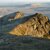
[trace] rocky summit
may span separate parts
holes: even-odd
[[[0,50],[50,50],[50,21],[48,17],[43,15],[44,14],[40,14],[38,13],[27,16],[23,16],[20,12],[17,13],[15,12],[4,16],[1,18],[0,19]]]
[[[19,36],[29,35],[35,37],[47,38],[50,39],[50,22],[47,16],[44,16],[43,14],[39,14],[39,13],[37,13],[31,16],[30,16],[31,18],[26,21],[27,21],[16,26],[10,32],[7,33],[12,34],[12,35],[18,35]],[[19,18],[22,18],[22,16],[20,16],[19,12],[18,15],[16,15],[15,19],[19,19]],[[27,16],[26,19],[27,19]],[[29,16],[28,16],[29,17]]]
[[[9,17],[9,21],[10,21],[21,18],[24,16],[24,13],[17,11],[19,12],[16,12],[15,16],[11,16]]]

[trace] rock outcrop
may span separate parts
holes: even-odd
[[[21,36],[25,35],[29,35],[35,37],[47,38],[50,39],[50,32],[49,34],[50,30],[50,23],[48,17],[41,14],[36,13],[35,16],[34,16],[24,23],[21,24],[17,26],[13,29],[11,30],[13,31],[8,32],[11,34]],[[18,18],[20,18],[20,15],[19,17],[15,17],[15,19]]]
[[[18,11],[18,13],[17,11],[15,16],[11,16],[9,19],[9,21],[10,21],[21,18],[24,16],[24,13]]]
[[[24,15],[24,13],[18,11],[16,14],[16,17],[15,15],[14,19],[18,19],[23,17]]]

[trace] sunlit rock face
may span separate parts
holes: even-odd
[[[23,17],[24,15],[25,14],[21,12],[17,12],[15,18],[13,19],[18,19]]]
[[[11,16],[9,19],[9,21],[10,21],[21,18],[24,16],[24,13],[18,11],[18,13],[17,11],[15,16]]]
[[[49,33],[50,29],[50,23],[47,21],[49,21],[48,17],[41,14],[36,13],[35,16],[34,16],[24,23],[20,24],[10,31],[9,33],[15,35],[21,36],[25,35],[29,35],[35,37],[39,37],[44,38],[42,37],[47,38],[49,39],[50,37]],[[15,19],[16,19],[20,18],[20,14],[19,17],[15,17]]]

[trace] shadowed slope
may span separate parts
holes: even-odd
[[[0,25],[0,29],[1,29],[0,32],[8,32],[12,30],[13,28],[22,23],[24,23],[34,16],[36,15],[32,15],[21,18],[10,21],[8,21],[8,18],[12,16],[11,15],[13,16],[13,14],[6,16],[3,17],[0,21],[1,25]],[[4,17],[5,17],[5,18],[4,19]],[[2,20],[3,20],[3,21],[2,22]],[[2,27],[2,30],[1,28]]]
[[[34,38],[30,36],[16,36],[8,34],[1,33],[3,34],[1,35],[0,33],[0,50],[50,50],[50,40],[46,39],[38,38]]]

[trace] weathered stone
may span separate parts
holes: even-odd
[[[30,35],[34,37],[42,37],[43,39],[44,35],[47,35],[47,38],[49,38],[48,33],[50,30],[50,23],[48,21],[48,17],[44,16],[41,14],[37,14],[31,18],[26,22],[22,24],[21,24],[16,27],[11,31],[8,33],[15,35],[21,36],[22,34],[22,36],[25,35]]]
[[[14,18],[14,19],[18,19],[23,17],[24,15],[25,14],[21,12],[17,12],[15,17]]]

